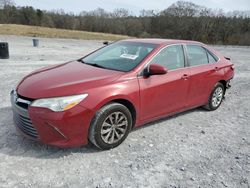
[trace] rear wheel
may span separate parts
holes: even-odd
[[[110,103],[102,108],[98,111],[97,111],[95,116],[93,120],[92,121],[89,134],[89,140],[96,146],[101,149],[106,150],[116,147],[122,143],[125,140],[129,133],[131,129],[132,125],[132,116],[130,112],[125,106],[118,103]]]
[[[219,82],[215,85],[215,86],[209,98],[208,104],[203,107],[206,108],[208,110],[212,111],[218,109],[221,104],[224,97],[225,92],[225,88],[223,84]]]

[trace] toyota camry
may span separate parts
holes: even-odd
[[[88,144],[90,142],[99,148],[105,150],[113,148],[121,144],[126,138],[131,130],[146,123],[190,109],[202,106],[208,110],[215,110],[221,105],[226,91],[230,86],[230,81],[234,75],[234,66],[229,59],[202,43],[193,41],[158,39],[132,39],[111,43],[78,60],[52,66],[35,71],[23,78],[15,89],[11,91],[11,99],[14,121],[17,128],[24,136],[43,143],[60,147],[74,147]]]

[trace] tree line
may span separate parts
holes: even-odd
[[[214,10],[189,2],[179,1],[162,11],[148,10],[142,10],[139,16],[136,16],[128,10],[122,8],[109,12],[99,8],[95,10],[86,12],[84,11],[77,15],[72,13],[66,13],[62,10],[56,11],[45,11],[28,6],[24,7],[18,7],[10,0],[0,0],[0,24],[18,24],[40,26],[67,29],[109,33],[126,35],[143,38],[149,37],[160,38],[170,38],[196,40],[211,44],[242,45],[250,45],[250,21],[249,12],[235,11],[225,14],[222,9]]]

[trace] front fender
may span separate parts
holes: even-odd
[[[126,100],[133,104],[137,112],[139,112],[140,101],[139,98],[139,85],[137,79],[135,78],[118,83],[114,83],[100,87],[94,88],[87,91],[85,92],[88,93],[88,97],[83,101],[79,104],[85,108],[90,109],[95,112],[108,103],[115,100],[119,100],[121,99]]]

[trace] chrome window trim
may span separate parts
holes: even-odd
[[[183,43],[178,43],[176,44],[170,44],[165,46],[161,49],[152,57],[150,59],[143,67],[139,72],[137,75],[137,77],[141,77],[143,76],[142,74],[145,68],[151,63],[152,59],[156,57],[161,51],[170,46],[181,45],[183,49],[184,61],[184,67],[172,70],[170,70],[167,72],[178,71],[176,70],[186,69],[194,67],[198,67],[207,65],[217,63],[222,59],[216,55],[208,49],[202,45],[196,44],[189,43],[191,44]],[[198,46],[202,48],[206,51],[206,56],[208,52],[209,53],[214,56],[218,58],[218,60],[217,61],[213,63],[209,63],[209,58],[207,64],[196,65],[194,66],[190,66],[188,58],[187,44],[188,45]]]

